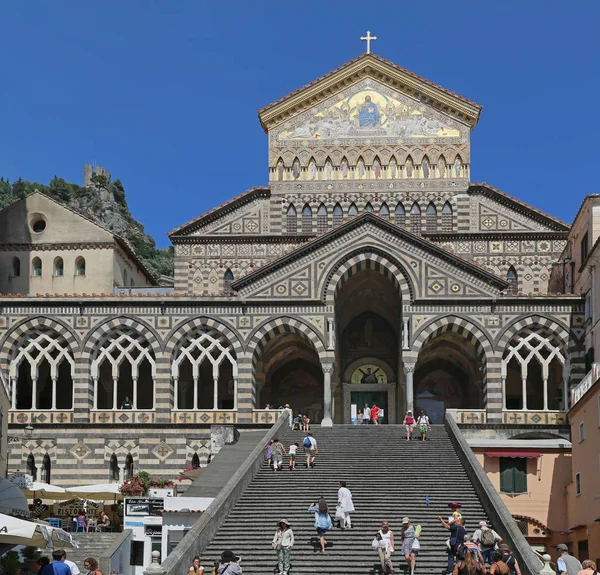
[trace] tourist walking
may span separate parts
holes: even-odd
[[[394,551],[395,544],[393,531],[389,530],[389,521],[382,521],[381,528],[377,533],[372,543],[373,550],[377,550],[379,556],[383,574],[394,574],[394,569],[391,559],[391,555]]]
[[[285,448],[281,442],[277,438],[273,438],[273,443],[271,447],[271,451],[273,466],[273,471],[276,472],[282,468],[283,455],[287,455]]]
[[[452,570],[452,575],[485,575],[486,571],[484,566],[479,563],[471,551],[467,551],[464,555],[464,557],[457,561]]]
[[[462,517],[461,510],[460,512],[461,506],[462,505],[458,502],[454,501],[448,504],[452,512],[451,516],[449,516],[448,520],[448,524],[452,525],[458,518]]]
[[[364,409],[363,412],[363,424],[369,424],[371,419],[371,410],[368,403],[365,403]]]
[[[318,535],[321,547],[321,552],[324,553],[327,542],[325,538],[326,532],[333,527],[331,518],[329,514],[328,505],[324,498],[320,498],[319,503],[313,503],[307,510],[315,514],[315,520],[314,525]]]
[[[201,560],[199,556],[195,556],[193,559],[193,563],[189,570],[189,575],[203,575],[205,570],[203,566],[201,564]]]
[[[272,454],[272,446],[275,440],[271,439],[265,448],[266,453],[265,455],[267,462],[267,466],[269,467],[271,466]]]
[[[403,423],[405,427],[406,431],[406,437],[407,441],[411,440],[413,432],[415,421],[411,410],[408,410],[405,416]]]
[[[293,443],[289,448],[288,452],[289,456],[289,469],[291,470],[295,470],[296,468],[296,459],[297,451],[299,447],[299,443]]]
[[[59,549],[60,550],[54,550],[52,553],[53,562],[47,564],[42,570],[42,575],[71,575],[70,567],[62,561],[64,551]]]
[[[89,557],[84,560],[84,568],[88,570],[87,575],[102,575],[102,571],[98,567],[98,562],[94,557]],[[203,571],[198,574],[199,575],[204,572]]]
[[[413,545],[416,537],[415,529],[408,517],[404,517],[402,521],[402,553],[407,563],[410,567],[410,575],[414,574],[416,558],[416,554],[413,550]]]
[[[344,519],[340,526],[342,530],[346,528],[351,528],[351,514],[356,510],[353,504],[352,493],[348,488],[346,482],[342,481],[339,483],[338,496],[338,504],[342,509],[344,515]]]
[[[237,556],[230,550],[226,550],[222,553],[220,563],[215,572],[220,575],[222,574],[231,575],[242,575],[241,558]]]
[[[428,431],[431,431],[431,426],[429,418],[426,414],[424,410],[421,410],[420,414],[417,419],[417,423],[420,434],[423,441],[426,440],[426,435]]]
[[[510,575],[510,569],[506,563],[502,559],[502,554],[499,550],[494,550],[491,555],[491,559],[489,571],[489,575]]]
[[[464,519],[462,516],[455,519],[453,523],[445,522],[442,517],[438,517],[438,519],[446,529],[450,530],[450,535],[448,552],[447,573],[453,572],[455,562],[457,557],[462,559],[459,552],[464,543],[466,532],[464,525]]]
[[[372,408],[371,409],[371,419],[373,424],[378,425],[379,425],[379,415],[381,410],[380,409],[374,401]]]
[[[318,445],[316,440],[311,433],[307,433],[303,441],[303,445],[306,456],[306,468],[314,467],[315,463],[315,457],[318,452]]]
[[[556,563],[558,575],[577,575],[582,569],[581,562],[573,556],[569,554],[567,545],[562,543],[555,547],[559,551],[560,555]]]
[[[466,551],[472,552],[475,556],[478,562],[485,566],[485,561],[481,553],[481,550],[477,543],[473,541],[473,537],[469,534],[465,534],[465,539],[462,550],[463,556]]]
[[[517,559],[513,555],[510,548],[507,544],[504,543],[500,545],[500,550],[502,553],[502,559],[508,566],[510,570],[511,575],[521,575],[520,568]]]
[[[584,560],[582,563],[582,570],[577,574],[580,575],[592,575],[597,574],[597,566],[595,562],[591,560]]]
[[[481,549],[481,553],[485,561],[489,564],[491,564],[492,553],[496,547],[496,543],[501,544],[503,541],[501,537],[493,530],[489,526],[485,520],[479,522],[479,529],[476,530],[473,535],[473,541],[479,545]]]
[[[290,568],[290,559],[291,549],[294,544],[294,535],[289,522],[285,519],[281,519],[277,524],[278,528],[274,536],[272,543],[272,547],[276,550],[278,565],[278,575],[288,575]]]

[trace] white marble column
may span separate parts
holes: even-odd
[[[32,380],[32,404],[31,409],[34,410],[37,408],[37,377],[33,377]]]
[[[214,394],[213,399],[213,410],[217,410],[218,408],[218,386],[219,380],[218,376],[213,376],[213,383],[214,381],[213,390]]]
[[[12,409],[14,410],[16,409],[17,391],[17,378],[13,377],[11,379],[11,401]]]
[[[414,411],[414,400],[413,377],[415,368],[415,364],[410,364],[404,363],[404,369],[406,376],[406,410]]]
[[[527,375],[525,374],[522,378],[522,410],[527,410]]]
[[[199,384],[199,377],[194,375],[193,380],[193,386],[194,384],[193,393],[193,409],[196,410],[198,409],[198,402],[199,388],[198,390]]]
[[[404,350],[408,350],[410,349],[409,344],[409,320],[408,316],[403,318],[402,337],[402,349]]]
[[[331,375],[333,368],[333,363],[323,363],[321,364],[324,376],[324,416],[321,425],[323,426],[330,427],[333,425],[332,416],[332,405],[331,382]]]
[[[56,409],[57,389],[57,377],[52,377],[52,399],[51,408],[54,412]]]
[[[334,329],[334,318],[329,318],[327,319],[328,329],[328,350],[334,350],[335,346]]]
[[[176,410],[178,409],[178,386],[179,388],[178,381],[178,376],[173,376],[172,380],[173,382],[173,409]]]
[[[113,378],[113,410],[117,410],[117,396],[118,380],[117,378]]]
[[[139,378],[136,377],[132,378],[133,386],[133,390],[132,407],[134,410],[137,409],[138,391],[138,379]]]

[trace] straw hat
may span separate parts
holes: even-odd
[[[277,525],[284,524],[289,527],[291,525],[289,521],[286,519],[280,519],[277,523]]]

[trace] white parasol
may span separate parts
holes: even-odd
[[[31,486],[25,489],[22,489],[23,494],[28,498],[53,499],[54,501],[72,499],[72,494],[62,487],[41,482],[33,482]]]
[[[102,500],[122,500],[123,496],[120,490],[119,484],[115,483],[110,483],[106,484],[99,484],[76,486],[66,488],[66,491],[72,496],[76,496],[83,499]]]
[[[0,513],[28,518],[30,514],[26,497],[18,486],[7,479],[0,479]]]
[[[73,540],[71,534],[61,529],[20,519],[4,514],[0,514],[0,544],[10,544],[17,545],[34,546],[42,548],[52,548],[56,545],[60,547],[70,546],[71,547],[78,547],[77,543]]]

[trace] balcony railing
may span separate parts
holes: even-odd
[[[579,383],[576,387],[571,390],[570,403],[571,409],[600,378],[600,363],[594,363],[591,370],[586,375]]]

